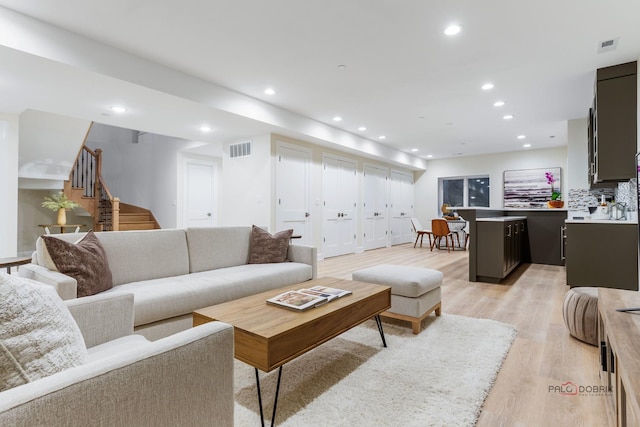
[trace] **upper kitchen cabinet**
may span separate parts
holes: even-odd
[[[637,149],[637,61],[599,69],[596,74],[594,103],[589,116],[590,121],[589,138],[589,181],[592,186],[600,186],[628,180],[636,176],[636,169],[635,156]]]

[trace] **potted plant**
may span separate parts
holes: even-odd
[[[53,210],[58,212],[57,223],[59,225],[66,225],[66,210],[74,208],[79,206],[77,203],[71,200],[61,191],[61,192],[44,197],[44,201],[42,203],[42,207]]]
[[[548,206],[551,208],[563,208],[564,203],[561,199],[561,195],[560,191],[556,191],[553,184],[557,181],[551,172],[545,172],[545,176],[547,180],[547,183],[551,185],[551,200],[548,201]]]

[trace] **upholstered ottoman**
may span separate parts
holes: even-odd
[[[421,321],[433,311],[437,317],[441,315],[441,289],[443,274],[439,271],[431,269],[416,267],[384,264],[352,272],[352,280],[383,285],[391,286],[391,308],[387,311],[380,314],[383,316],[412,322],[414,335],[420,333]]]
[[[563,316],[564,322],[571,335],[579,340],[592,345],[597,346],[597,330],[598,308],[597,304],[598,296],[598,289],[595,287],[576,287],[569,290],[565,296],[563,306]]]

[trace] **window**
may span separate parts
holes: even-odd
[[[440,205],[447,204],[452,207],[489,207],[490,199],[490,182],[488,174],[480,176],[459,177],[447,178],[439,178]]]

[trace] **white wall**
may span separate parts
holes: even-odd
[[[488,174],[490,179],[490,208],[501,209],[503,206],[503,171],[510,170],[555,167],[562,167],[562,193],[566,195],[567,187],[566,181],[567,169],[567,147],[548,149],[532,150],[477,156],[471,156],[429,161],[427,172],[415,172],[415,200],[414,213],[416,217],[425,222],[440,216],[438,196],[438,178]]]
[[[589,189],[588,176],[588,134],[587,130],[588,122],[588,118],[568,120],[568,130],[567,134],[568,138],[567,153],[567,189]]]
[[[224,145],[224,152],[222,160],[222,179],[220,191],[219,209],[220,215],[220,225],[256,225],[266,227],[272,230],[272,207],[273,179],[271,171],[273,163],[270,134],[265,134],[244,139],[235,142],[252,141],[251,156],[230,158],[228,144]]]
[[[17,255],[18,229],[18,181],[19,123],[17,115],[4,114],[0,114],[0,200],[2,200],[2,209],[0,209],[0,250],[0,257],[12,257]]]

